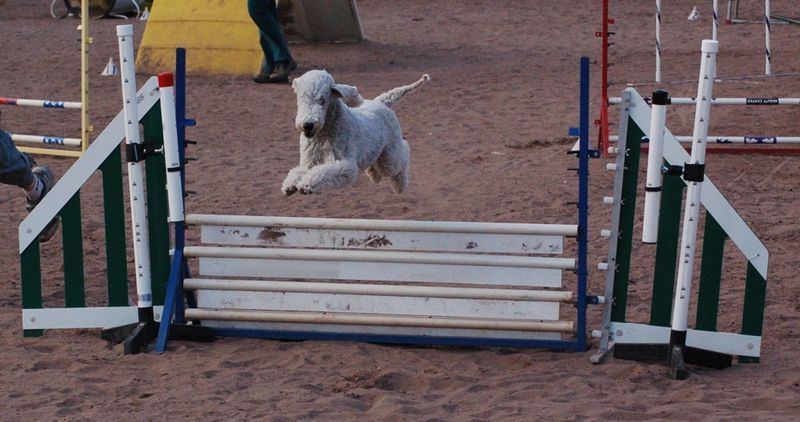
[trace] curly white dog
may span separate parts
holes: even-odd
[[[282,185],[282,192],[288,196],[298,191],[304,194],[317,193],[329,189],[344,187],[354,184],[360,171],[365,171],[372,181],[376,183],[384,176],[390,177],[392,189],[397,193],[403,192],[408,185],[409,147],[403,136],[398,118],[390,107],[408,93],[428,82],[430,78],[427,74],[413,84],[396,88],[380,95],[373,100],[362,99],[355,87],[335,83],[333,77],[325,70],[311,70],[293,81],[293,87],[297,97],[298,109],[294,126],[300,131],[300,164],[289,172]]]

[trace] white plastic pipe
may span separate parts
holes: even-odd
[[[651,111],[651,122],[649,130],[649,144],[646,179],[643,224],[643,242],[653,244],[657,242],[658,224],[662,184],[663,144],[666,120],[666,110],[669,103],[669,96],[667,92],[662,90],[653,91]]]
[[[178,142],[175,106],[174,79],[172,73],[166,72],[158,75],[164,144],[164,151],[169,212],[169,222],[184,222],[184,200],[182,187],[180,154]]]
[[[328,294],[340,294],[382,296],[417,297],[516,301],[566,302],[573,299],[573,291],[561,291],[506,289],[498,289],[455,287],[421,286],[370,284],[312,282],[306,281],[298,282],[260,280],[206,279],[197,279],[191,278],[184,281],[184,288],[194,290],[202,289],[211,290],[236,291],[249,291],[293,293]]]
[[[129,161],[127,165],[128,175],[128,182],[130,195],[136,281],[138,300],[136,305],[140,308],[147,308],[152,307],[152,292],[150,271],[149,240],[148,224],[146,214],[143,169],[143,161],[136,162]],[[126,143],[129,145],[142,143],[140,137],[138,111],[136,96],[136,86],[134,58],[133,31],[132,25],[118,25],[116,29],[119,47],[121,80],[124,108]]]
[[[12,141],[26,143],[37,143],[51,145],[81,146],[81,139],[77,138],[68,138],[52,136],[29,135],[23,134],[10,134]]]
[[[360,250],[307,249],[293,248],[257,248],[235,247],[199,246],[188,246],[183,250],[186,257],[230,258],[235,259],[257,259],[319,261],[370,262],[413,264],[448,265],[555,269],[572,270],[576,268],[576,260],[572,258],[555,258],[528,256],[511,256],[467,254],[407,252]]]
[[[673,332],[686,332],[696,246],[698,223],[700,213],[702,181],[688,180],[688,186],[684,213],[681,246],[679,250],[679,264],[671,327]],[[712,40],[703,40],[701,50],[702,51],[697,96],[699,100],[697,104],[694,122],[692,147],[690,161],[686,164],[699,165],[705,165],[706,142],[710,113],[713,83],[713,77],[716,71],[716,57],[719,47],[719,42]],[[683,179],[687,179],[686,170]]]
[[[403,316],[364,314],[270,311],[222,309],[205,309],[194,308],[185,310],[185,317],[189,320],[215,320],[287,323],[332,324],[407,327],[454,329],[478,329],[512,331],[562,332],[567,333],[574,332],[575,328],[573,321],[545,320],[507,320],[452,318],[421,316]]]

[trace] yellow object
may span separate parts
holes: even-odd
[[[16,148],[20,151],[30,154],[37,154],[55,156],[68,157],[77,158],[82,155],[82,151],[74,150],[67,150],[46,148],[28,147],[24,147],[20,146]]]
[[[136,61],[137,71],[152,74],[173,70],[175,65],[175,48],[182,47],[187,49],[187,74],[209,74],[252,75],[258,72],[262,58],[258,29],[248,14],[246,2],[242,0],[167,0],[169,1],[154,1],[137,55]]]

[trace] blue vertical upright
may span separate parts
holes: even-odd
[[[586,331],[587,281],[588,271],[587,264],[588,242],[588,183],[589,169],[588,164],[590,155],[588,142],[589,132],[589,57],[580,57],[580,88],[579,147],[578,158],[579,162],[578,217],[578,257],[577,274],[578,278],[577,295],[577,314],[576,351],[582,351],[586,350]]]

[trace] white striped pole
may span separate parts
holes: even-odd
[[[36,143],[52,145],[80,146],[82,141],[78,138],[71,138],[51,136],[32,135],[22,134],[12,134],[10,136],[14,142],[25,143]]]
[[[724,98],[714,98],[710,101],[712,105],[758,105],[771,106],[800,105],[800,98],[794,97],[726,97]],[[671,105],[692,105],[696,104],[696,98],[692,97],[673,97],[669,100]],[[621,97],[609,97],[609,104],[621,104],[622,100]],[[648,103],[652,103],[650,98],[644,98]]]
[[[800,144],[800,137],[784,136],[756,135],[734,136],[717,136],[707,135],[707,142],[715,144],[735,144],[758,145]],[[693,136],[674,136],[680,143],[688,143],[693,141]],[[608,138],[612,142],[617,142],[619,137],[615,135]]]
[[[656,14],[655,18],[656,22],[656,52],[655,50],[656,58],[655,82],[661,82],[661,45],[660,41],[661,23],[661,0],[656,0]]]
[[[771,61],[770,38],[771,33],[770,10],[770,0],[765,0],[765,14],[764,18],[765,28],[765,75],[772,75],[771,66]]]
[[[681,353],[680,357],[682,365],[682,353],[685,346],[691,288],[701,201],[701,190],[704,177],[706,146],[714,77],[716,69],[716,57],[720,44],[713,40],[703,40],[701,49],[702,53],[698,85],[696,109],[693,132],[693,139],[690,162],[684,164],[683,177],[688,184],[684,213],[681,246],[679,250],[679,264],[674,304],[672,316],[670,341],[673,363],[675,363],[676,353]],[[682,379],[689,373],[679,366],[674,377]]]
[[[133,233],[135,266],[136,270],[137,304],[140,311],[149,308],[152,312],[152,291],[150,273],[149,234],[146,216],[145,197],[143,171],[143,162],[137,160],[129,154],[127,163]],[[121,79],[124,108],[126,140],[129,150],[136,150],[142,142],[140,138],[136,97],[136,87],[134,59],[133,32],[133,25],[118,25],[116,29],[119,47]]]
[[[718,0],[713,0],[712,9],[712,39],[717,41],[718,33],[719,18],[718,9]]]
[[[81,109],[81,102],[74,102],[51,100],[28,99],[16,98],[0,98],[0,105],[25,106],[47,108],[70,109]]]
[[[659,212],[663,177],[662,173],[663,159],[663,145],[666,117],[666,110],[669,103],[669,96],[667,92],[662,90],[653,91],[651,114],[651,121],[649,133],[649,147],[646,178],[642,239],[644,243],[655,244],[657,240]]]

